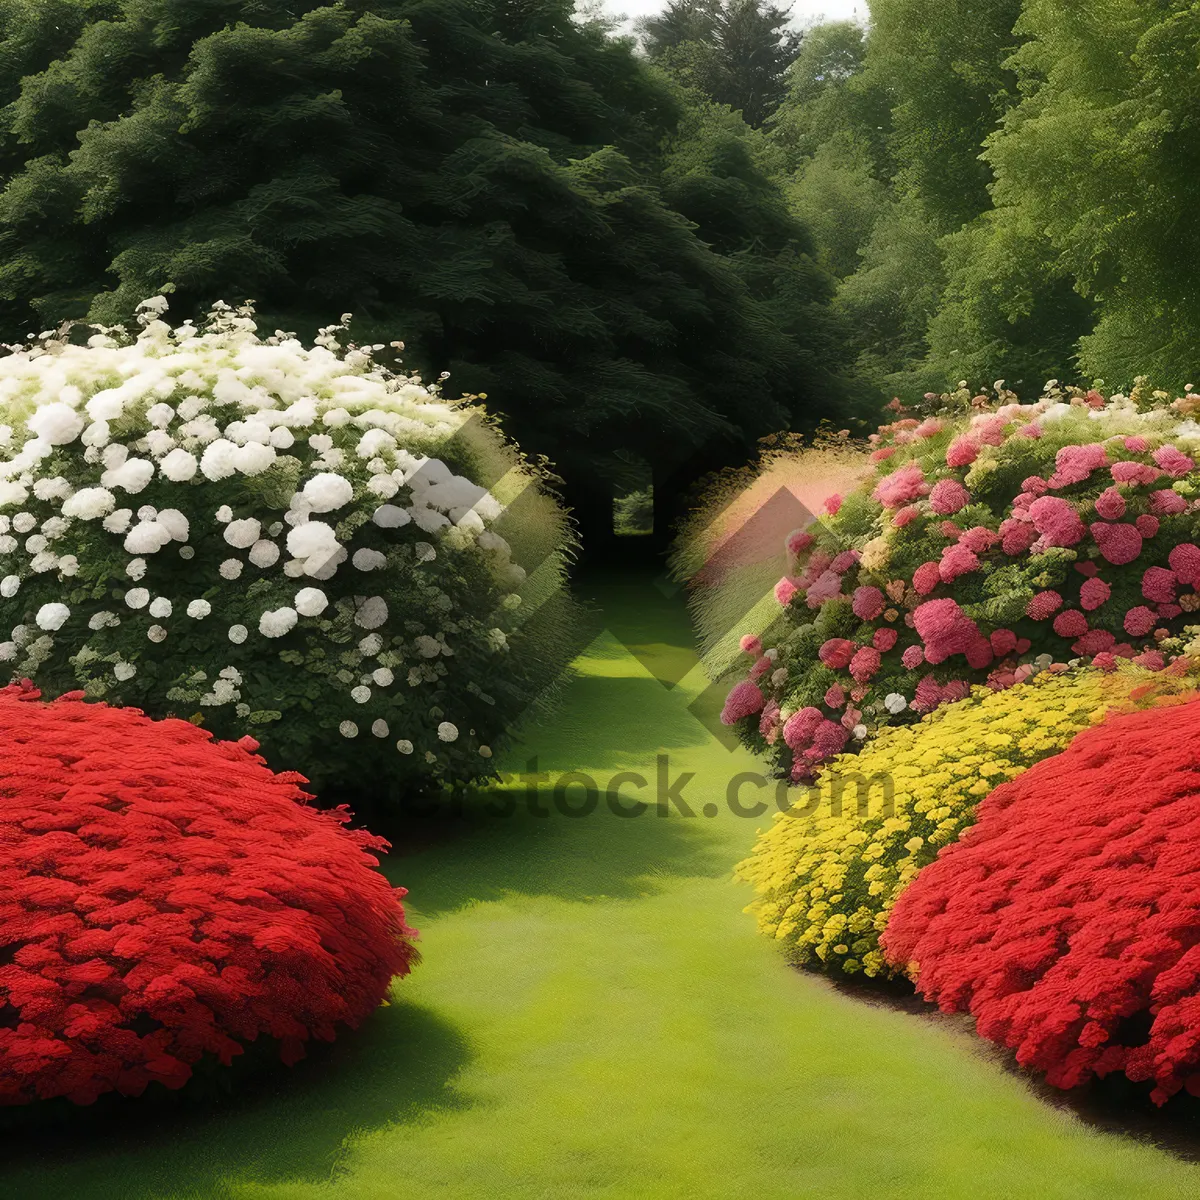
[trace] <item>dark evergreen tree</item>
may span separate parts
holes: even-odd
[[[793,317],[783,323],[778,302],[738,254],[706,241],[657,187],[658,145],[679,119],[678,103],[623,41],[610,39],[597,23],[577,22],[563,0],[349,0],[333,5],[297,0],[114,0],[109,7],[74,5],[88,20],[67,47],[30,28],[9,0],[15,18],[0,31],[0,62],[6,103],[0,118],[0,332],[9,338],[71,318],[118,322],[144,297],[173,287],[172,315],[195,315],[215,299],[255,299],[264,324],[308,335],[333,315],[352,310],[361,341],[406,340],[409,367],[450,370],[452,391],[485,392],[525,447],[555,460],[594,540],[611,526],[611,462],[620,450],[654,462],[687,461],[705,448],[741,458],[757,436],[788,426],[804,428],[836,409],[840,393],[827,370],[802,378],[783,369],[805,358],[823,363],[826,335]],[[823,312],[823,283],[814,275],[810,300]]]

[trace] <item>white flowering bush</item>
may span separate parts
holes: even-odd
[[[260,340],[251,309],[217,305],[202,326],[169,326],[162,296],[140,306],[140,333],[93,325],[84,345],[66,328],[0,355],[0,661],[13,678],[30,678],[48,695],[80,690],[92,698],[192,720],[222,738],[254,737],[274,765],[302,770],[317,786],[335,790],[400,783],[459,783],[490,775],[490,758],[511,725],[559,668],[568,640],[563,572],[572,543],[564,514],[543,486],[545,477],[502,438],[477,401],[450,402],[418,378],[387,369],[376,360],[382,348],[339,344],[346,322],[324,329],[310,349],[285,332]]]

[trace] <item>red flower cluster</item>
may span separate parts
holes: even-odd
[[[920,873],[896,903],[882,942],[889,961],[915,971],[919,991],[946,1011],[968,1010],[982,1036],[1015,1049],[1019,1063],[1045,1072],[1050,1083],[1066,1089],[1114,1071],[1155,1084],[1151,1096],[1159,1104],[1183,1088],[1200,1095],[1200,742],[1195,738],[1200,701],[1118,717],[1080,734],[1067,749],[997,788],[978,809],[978,822]]]
[[[177,1089],[206,1053],[227,1064],[261,1034],[278,1040],[284,1062],[300,1058],[307,1038],[333,1039],[338,1024],[355,1026],[383,1000],[394,976],[406,974],[417,959],[399,896],[375,868],[385,840],[342,828],[350,813],[309,808],[296,773],[271,774],[252,739],[215,743],[207,732],[181,720],[152,721],[137,710],[87,703],[75,692],[47,705],[27,683],[0,689],[0,1035],[0,1104],[15,1105],[58,1096],[86,1105],[109,1090],[136,1096],[153,1080]]]

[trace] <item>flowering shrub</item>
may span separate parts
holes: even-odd
[[[205,1055],[227,1064],[261,1034],[277,1040],[284,1061],[301,1058],[308,1038],[332,1040],[339,1025],[355,1026],[383,1000],[394,976],[407,974],[416,957],[399,896],[373,867],[384,840],[342,828],[349,814],[306,807],[295,773],[273,775],[255,754],[255,741],[219,742],[186,721],[153,721],[135,710],[85,703],[77,692],[46,705],[29,685],[0,689],[0,951],[0,1105],[62,1096],[85,1105],[109,1090],[136,1096],[153,1080],[178,1089]]]
[[[253,731],[271,762],[300,766],[314,782],[463,780],[488,774],[492,749],[559,664],[556,627],[545,623],[536,646],[526,644],[527,616],[562,594],[566,519],[541,487],[541,477],[499,436],[480,408],[443,401],[435,388],[385,369],[371,357],[383,347],[342,347],[332,326],[308,349],[287,334],[259,341],[250,309],[215,308],[204,330],[164,323],[162,298],[144,303],[137,338],[102,327],[82,346],[48,335],[0,359],[0,659],[53,694],[81,687],[87,696],[192,719],[222,738]]]
[[[1005,689],[1051,664],[1092,663],[1108,671],[1120,657],[1158,670],[1184,651],[1190,619],[1200,606],[1200,426],[1192,417],[1200,399],[1189,394],[1168,406],[1166,396],[1138,390],[1130,397],[1057,389],[1027,406],[1001,387],[993,396],[934,398],[949,410],[937,416],[902,418],[871,437],[873,474],[851,492],[829,498],[823,519],[785,539],[791,564],[774,587],[775,613],[764,622],[757,610],[738,626],[750,671],[733,689],[722,718],[794,780],[807,778],[830,756],[861,742],[882,726],[906,722],[965,695],[974,683]]]
[[[1169,695],[1188,685],[1174,674],[1157,676],[1129,665],[1111,673],[1085,669],[1072,673],[1043,672],[1021,689],[995,692],[979,686],[959,703],[937,709],[918,724],[888,728],[858,754],[837,756],[788,811],[777,813],[771,826],[761,834],[752,856],[737,867],[738,876],[754,884],[759,897],[747,909],[756,915],[760,930],[782,942],[790,961],[874,976],[892,974],[879,948],[879,935],[897,898],[941,848],[951,843],[974,821],[976,806],[992,788],[1067,745],[1076,733],[1101,719],[1111,706],[1146,695]]]
[[[1195,737],[1200,701],[1121,717],[1079,735],[1065,751],[996,789],[980,806],[978,824],[920,875],[894,909],[882,943],[892,964],[913,973],[919,991],[946,1011],[970,1011],[982,1036],[1016,1050],[1018,1063],[1045,1073],[1050,1084],[1067,1089],[1112,1072],[1153,1084],[1152,1099],[1160,1104],[1182,1088],[1200,1095],[1200,1004],[1196,989],[1200,942],[1196,881],[1200,876],[1200,748]]]

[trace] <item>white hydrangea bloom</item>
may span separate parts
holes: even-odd
[[[159,625],[153,625],[147,632],[148,639],[156,643],[160,643],[166,640],[167,636],[167,630],[163,627]]]
[[[133,678],[137,674],[137,669],[134,664],[122,661],[118,661],[113,668],[113,673],[117,680],[124,682]]]
[[[255,518],[244,518],[231,521],[226,525],[223,535],[225,541],[231,546],[241,549],[250,548],[261,536],[261,522]]]
[[[330,512],[343,507],[353,499],[353,488],[349,481],[341,475],[327,472],[318,474],[307,481],[301,492],[310,510],[319,513]]]
[[[25,512],[19,512],[14,517],[12,521],[12,527],[15,532],[22,534],[31,532],[37,525],[36,519],[32,514]]]
[[[102,524],[105,531],[116,534],[123,533],[129,526],[133,517],[132,510],[125,508],[114,511],[104,518]]]
[[[372,521],[381,528],[398,528],[408,524],[412,519],[409,513],[404,509],[391,504],[383,504],[378,507],[373,514]]]
[[[304,587],[297,592],[294,599],[295,609],[299,615],[314,617],[319,616],[327,608],[329,601],[322,589],[311,587]]]
[[[372,734],[378,738],[385,738],[389,736],[390,730],[387,721],[381,719],[377,719],[372,723],[371,730]]]
[[[126,574],[135,581],[140,581],[146,573],[147,569],[147,564],[145,559],[139,557],[131,560],[126,567]]]
[[[34,621],[40,629],[55,632],[62,627],[70,616],[70,609],[66,604],[53,602],[40,606]]]
[[[127,553],[139,555],[155,553],[171,540],[170,532],[157,521],[144,521],[132,527],[124,539],[124,548]]]
[[[202,619],[211,614],[212,608],[209,601],[202,599],[196,599],[188,603],[186,610],[187,616],[194,619]]]
[[[372,657],[380,653],[383,646],[383,641],[380,635],[376,633],[370,633],[359,641],[358,648],[360,653],[367,657]]]
[[[259,623],[259,633],[269,638],[275,638],[283,636],[296,626],[298,617],[297,610],[290,607],[282,607],[278,609],[265,612],[261,615]]]
[[[248,557],[252,565],[265,569],[273,566],[280,556],[280,551],[278,546],[270,540],[260,539],[251,546]]]
[[[884,700],[884,705],[887,711],[894,715],[904,712],[908,706],[908,702],[905,696],[899,693],[888,693]]]
[[[366,572],[386,567],[387,563],[386,555],[376,550],[368,548],[361,548],[354,553],[351,564],[360,571]]]
[[[383,597],[375,595],[368,598],[357,608],[354,619],[356,624],[363,628],[370,630],[378,628],[386,622],[388,617],[388,607]]]
[[[402,754],[409,755],[413,753],[414,747],[412,742],[407,739],[399,739],[396,743],[396,749]]]
[[[371,673],[371,678],[376,685],[382,687],[390,686],[394,681],[394,674],[391,669],[384,667],[379,667]]]
[[[102,487],[120,489],[130,494],[137,494],[147,486],[153,477],[155,468],[151,461],[140,458],[128,458],[119,466],[104,473],[101,478]]]
[[[0,597],[7,598],[11,598],[16,595],[19,590],[21,581],[19,577],[15,575],[7,575],[0,582]]]
[[[172,615],[173,607],[172,603],[168,598],[159,596],[152,600],[149,606],[148,611],[151,616],[158,619],[166,619]]]
[[[352,689],[350,693],[351,698],[357,703],[362,704],[368,702],[371,697],[371,690],[368,686],[359,685]]]
[[[219,573],[223,579],[233,581],[241,576],[243,569],[243,565],[241,561],[236,559],[231,558],[223,561],[219,567]]]
[[[439,740],[449,743],[454,741],[458,738],[459,734],[458,728],[451,722],[443,721],[438,726],[437,733]]]
[[[85,423],[84,416],[68,403],[54,402],[37,408],[26,421],[27,428],[37,437],[43,439],[53,445],[66,445],[73,441],[82,433]]]
[[[245,642],[248,636],[248,631],[247,627],[241,624],[235,624],[229,628],[228,634],[229,640],[235,644],[241,644]]]
[[[128,607],[135,610],[139,610],[147,606],[150,600],[150,592],[145,588],[139,587],[128,590],[125,595],[125,602]]]
[[[180,510],[173,508],[166,508],[159,511],[156,519],[159,525],[166,529],[170,537],[174,540],[183,542],[188,539],[190,532],[190,523],[188,519]]]
[[[347,720],[340,722],[339,729],[339,733],[346,738],[353,738],[357,736],[358,728],[354,722]]]

